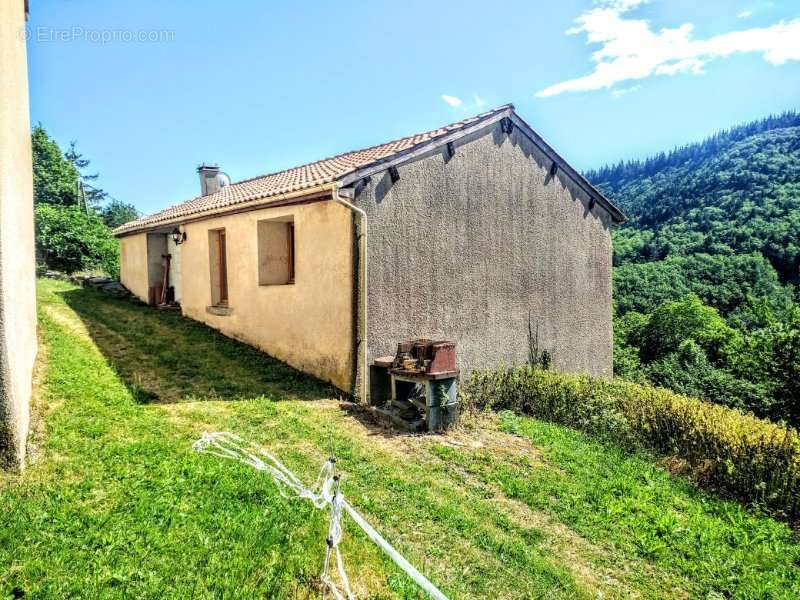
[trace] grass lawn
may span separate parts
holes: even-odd
[[[355,408],[337,401],[335,391],[241,344],[190,321],[56,281],[42,280],[38,286],[42,360],[37,391],[36,460],[23,475],[0,475],[0,597],[311,598],[321,597],[319,579],[327,526],[326,514],[301,501],[282,498],[269,478],[242,466],[190,451],[203,430],[233,431],[268,448],[311,484],[333,438],[345,495],[374,526],[451,598],[794,598],[800,596],[800,548],[787,526],[704,494],[661,470],[645,456],[633,456],[567,429],[509,415],[475,417],[470,425],[444,436],[398,436],[373,424]],[[343,550],[351,581],[359,598],[418,598],[418,590],[353,524],[347,525]]]

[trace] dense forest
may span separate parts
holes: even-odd
[[[720,132],[704,141],[639,161],[620,163],[585,174],[628,214],[629,221],[614,233],[615,369],[619,376],[638,381],[646,381],[723,404],[750,410],[759,415],[800,425],[800,308],[796,286],[800,283],[800,112],[789,112]]]

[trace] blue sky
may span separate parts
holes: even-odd
[[[146,214],[196,195],[200,186],[194,169],[203,161],[218,163],[235,181],[432,128],[511,101],[520,114],[577,168],[585,169],[616,160],[638,157],[702,138],[717,130],[773,112],[800,107],[800,3],[795,0],[586,0],[482,2],[379,1],[299,2],[164,0],[33,0],[28,28],[32,122],[41,122],[64,147],[73,138],[101,176],[97,183],[117,199],[133,203]]]

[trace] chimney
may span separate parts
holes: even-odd
[[[219,166],[202,164],[197,169],[200,178],[201,190],[201,195],[206,196],[217,192],[220,188],[220,177],[219,179],[220,170]]]

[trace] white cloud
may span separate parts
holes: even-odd
[[[633,93],[641,89],[641,85],[635,85],[628,88],[616,89],[611,92],[611,95],[615,98],[620,98],[628,94]]]
[[[687,23],[675,28],[663,28],[655,32],[647,20],[626,18],[625,13],[649,0],[603,0],[594,8],[581,14],[576,20],[576,25],[567,31],[568,35],[585,34],[588,43],[601,45],[590,57],[595,64],[593,72],[585,76],[555,84],[540,91],[535,95],[542,97],[554,96],[562,93],[606,89],[624,81],[641,80],[656,75],[674,75],[680,73],[702,74],[706,65],[713,60],[739,53],[760,53],[768,63],[779,65],[791,60],[800,60],[800,18],[766,27],[732,32],[701,39],[693,39],[694,24]]]
[[[460,98],[452,96],[446,95],[442,95],[441,97],[444,102],[453,107],[458,107],[464,102]]]
[[[741,10],[737,15],[738,18],[742,19],[746,19],[752,16],[753,12],[749,10]]]
[[[475,104],[477,108],[482,108],[486,106],[487,105],[487,101],[480,96],[476,94],[474,94],[473,99]]]
[[[594,4],[620,12],[625,12],[644,4],[646,4],[651,0],[595,0]]]

